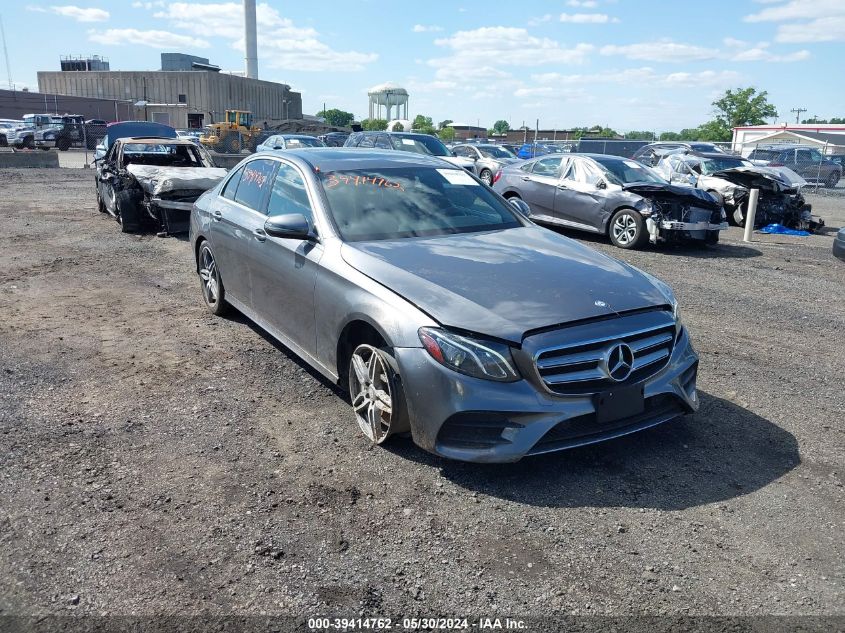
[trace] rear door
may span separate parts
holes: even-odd
[[[266,217],[262,211],[271,182],[276,161],[269,159],[254,159],[242,166],[224,186],[211,208],[212,220],[212,245],[226,292],[254,310],[254,284],[250,277],[249,257],[253,243],[262,239],[264,221]]]
[[[517,184],[521,196],[531,207],[533,215],[543,218],[554,219],[555,195],[559,180],[561,165],[564,161],[564,156],[554,156],[537,160],[530,164],[529,171],[520,171],[519,176],[521,182]]]
[[[323,253],[323,245],[316,241],[280,238],[264,235],[263,239],[258,239],[250,243],[249,263],[255,308],[262,320],[302,350],[313,356],[316,348],[315,309],[314,296],[318,265]],[[286,162],[280,162],[274,176],[264,214],[268,216],[291,214],[302,214],[314,227],[314,212],[305,183],[305,178],[298,168]]]

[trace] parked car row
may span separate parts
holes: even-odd
[[[98,162],[98,204],[126,225],[142,216],[167,229],[170,213],[189,211],[189,235],[203,303],[215,316],[236,308],[332,382],[348,390],[353,416],[363,435],[376,445],[407,432],[420,447],[445,457],[478,462],[501,462],[606,440],[664,422],[698,409],[697,358],[670,287],[656,278],[535,223],[555,224],[609,235],[615,245],[629,249],[650,241],[696,240],[712,244],[727,225],[724,209],[728,195],[705,178],[723,179],[726,171],[760,170],[775,177],[774,169],[734,164],[743,160],[725,154],[671,153],[661,168],[688,166],[696,176],[667,176],[632,159],[596,154],[549,154],[522,161],[496,144],[458,144],[450,151],[435,137],[411,133],[365,132],[350,135],[344,148],[324,147],[318,139],[272,138],[267,149],[246,157],[228,173],[206,174],[202,148],[157,131],[152,139],[132,125],[123,130],[110,126],[105,157]]]

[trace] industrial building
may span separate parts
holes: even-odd
[[[160,122],[179,128],[197,128],[223,120],[226,109],[248,110],[254,113],[254,120],[260,125],[265,121],[270,125],[281,120],[302,118],[301,94],[291,91],[289,85],[224,73],[206,59],[175,53],[163,53],[161,71],[101,71],[85,70],[63,71],[38,71],[39,92],[52,94],[114,100],[132,107],[132,118]],[[173,68],[188,68],[185,70],[169,70]]]

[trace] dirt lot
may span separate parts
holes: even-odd
[[[203,309],[187,241],[123,235],[114,221],[96,212],[91,172],[79,170],[0,171],[0,614],[236,613],[374,615],[691,614],[845,614],[844,464],[845,264],[831,258],[832,233],[804,238],[764,236],[744,246],[739,229],[730,229],[719,246],[622,252],[597,239],[588,242],[661,277],[674,287],[701,358],[702,410],[694,416],[616,441],[505,466],[454,464],[422,452],[405,439],[374,450],[361,436],[343,397],[244,318],[216,319]],[[845,201],[822,197],[812,202],[831,227],[845,225]]]

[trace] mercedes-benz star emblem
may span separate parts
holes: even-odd
[[[623,343],[617,343],[609,348],[605,354],[603,360],[604,369],[609,377],[616,382],[620,382],[627,379],[633,370],[634,358],[633,352],[627,344]]]

